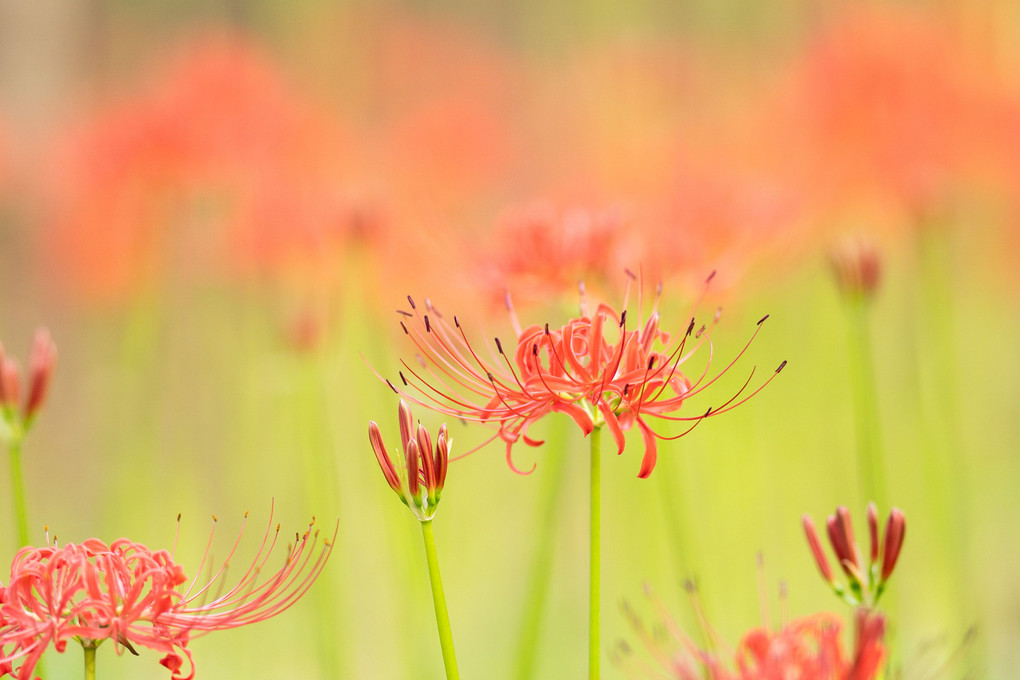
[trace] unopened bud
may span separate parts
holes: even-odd
[[[419,423],[416,434],[416,442],[421,458],[421,466],[424,484],[430,496],[434,496],[434,492],[436,487],[436,479],[435,460],[432,454],[432,447],[431,438],[425,426]]]
[[[435,493],[438,498],[445,484],[449,461],[449,453],[451,444],[445,422],[440,428],[437,437],[435,453],[436,489]]]
[[[413,438],[409,442],[405,450],[408,490],[412,498],[417,498],[419,493],[420,487],[419,470],[420,472],[420,456],[417,443]]]
[[[870,563],[874,564],[878,558],[879,545],[878,524],[878,519],[877,508],[874,502],[870,502],[867,508],[867,521],[869,530],[870,542]]]
[[[886,581],[894,570],[905,536],[905,517],[900,509],[893,507],[890,513],[885,530],[881,576],[881,581]]]
[[[24,418],[27,423],[31,421],[45,400],[56,361],[56,348],[47,329],[39,329],[34,336],[29,363],[29,390],[24,412]]]
[[[406,453],[414,432],[413,423],[413,418],[409,406],[405,400],[400,399],[398,409],[398,416],[401,438],[402,450]]]
[[[379,427],[374,421],[370,421],[369,426],[369,436],[370,442],[380,467],[388,484],[397,494],[402,496],[401,484],[396,470],[386,450]]]
[[[802,517],[802,523],[810,549],[818,567],[824,579],[830,583],[834,583],[835,581],[833,572],[821,546],[815,525],[811,518],[806,513]]]
[[[17,362],[13,359],[2,354],[2,348],[0,348],[0,408],[12,408],[16,407],[19,397],[20,371]]]

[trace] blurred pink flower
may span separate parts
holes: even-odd
[[[207,584],[188,581],[183,568],[175,562],[173,554],[121,538],[109,545],[95,538],[80,544],[22,548],[15,557],[7,587],[0,586],[0,671],[5,670],[21,680],[30,680],[41,655],[51,645],[62,654],[69,639],[93,648],[109,638],[119,654],[122,647],[134,653],[135,644],[166,654],[160,663],[170,670],[173,680],[190,680],[194,675],[194,663],[188,646],[192,638],[216,630],[224,630],[270,618],[294,604],[316,580],[332,550],[332,540],[324,540],[320,551],[315,550],[320,533],[311,526],[288,547],[283,567],[260,581],[279,534],[279,524],[273,532],[271,522],[252,562],[234,586],[224,590],[220,584],[237,549],[240,535],[224,562]],[[195,574],[202,572],[208,558],[208,548]],[[188,670],[182,671],[186,657]]]

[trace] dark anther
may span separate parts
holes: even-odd
[[[686,336],[690,336],[693,330],[695,325],[695,321],[693,317],[692,318],[686,332]]]
[[[406,326],[402,320],[400,323],[400,325],[405,334],[409,334],[409,332]]]
[[[399,309],[395,311],[400,315],[407,317],[413,316],[414,315],[406,311]]]
[[[500,354],[504,354],[503,348],[500,341],[498,337],[495,337],[495,342],[497,349]]]
[[[548,323],[545,323],[545,327],[544,329],[547,336],[550,334],[550,330],[549,325]]]
[[[399,375],[402,381],[405,386],[408,386],[409,384],[406,378],[402,372],[400,370]]]
[[[424,321],[426,329],[427,332],[431,332],[431,327],[429,318],[428,314],[424,316]]]
[[[651,370],[654,366],[656,360],[656,356],[652,355],[649,359],[648,366],[648,370]]]
[[[455,326],[458,328],[460,328],[459,320],[457,316],[455,314],[453,318],[454,320]]]
[[[625,274],[631,279],[636,281],[637,277],[629,268],[625,268]]]
[[[399,394],[399,392],[391,382],[390,382],[387,378],[386,383],[391,389],[395,393]]]
[[[622,393],[625,398],[628,394],[629,387],[629,383],[625,385]]]
[[[408,295],[407,298],[408,301],[411,306],[412,309],[416,309],[416,305],[414,301],[410,295]]]
[[[623,310],[622,314],[621,312],[621,317],[619,325],[621,328],[625,325],[626,317],[626,310]]]
[[[494,383],[494,378],[492,373],[487,371],[486,373],[487,379],[491,380],[489,381],[493,383]]]
[[[539,353],[538,346],[536,342],[534,345],[533,343],[533,355],[537,357]]]
[[[783,360],[782,362],[776,370],[777,375],[787,364],[787,360]]]
[[[756,324],[760,326],[763,323],[769,318],[769,314],[767,314],[761,318]]]
[[[705,282],[707,284],[712,281],[712,280],[716,274],[716,270],[713,270],[707,278]]]

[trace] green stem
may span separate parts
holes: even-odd
[[[589,680],[597,680],[600,676],[600,653],[599,636],[600,606],[600,533],[601,484],[600,479],[600,445],[601,427],[596,427],[590,435],[591,458],[590,545],[590,578],[589,601]]]
[[[541,494],[540,507],[537,515],[539,523],[539,533],[527,582],[515,676],[519,680],[531,680],[534,676],[534,671],[540,625],[549,588],[554,541],[554,531],[558,524],[550,519],[558,516],[557,509],[563,496],[562,487],[568,457],[562,447],[551,447],[549,464],[552,468],[551,474],[547,476]]]
[[[96,647],[91,645],[84,645],[84,680],[95,680],[95,661]]]
[[[862,299],[851,299],[847,305],[850,334],[850,358],[858,440],[858,459],[860,486],[865,502],[873,500],[881,507],[886,507],[885,487],[879,439],[879,417],[874,365],[870,341],[869,301]]]
[[[11,439],[9,445],[10,469],[13,502],[19,548],[26,546],[29,542],[26,499],[25,499],[23,473],[21,456],[22,452],[21,447],[22,439],[21,435],[16,433]]]
[[[448,610],[442,584],[431,519],[421,522],[437,625],[447,680],[459,680],[459,674],[457,666]]]

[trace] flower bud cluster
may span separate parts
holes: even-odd
[[[0,416],[9,429],[19,435],[28,430],[46,398],[56,361],[56,348],[47,329],[38,329],[35,334],[30,352],[28,376],[28,389],[22,401],[21,372],[18,362],[6,354],[2,345],[0,345]]]
[[[408,506],[419,520],[424,522],[433,518],[441,496],[447,473],[451,443],[445,423],[439,428],[434,447],[428,430],[419,422],[415,428],[409,405],[401,398],[398,409],[402,460],[400,465],[395,465],[386,448],[378,425],[372,420],[369,424],[369,439],[381,469],[387,482],[404,504]]]
[[[834,515],[827,517],[826,526],[828,538],[833,551],[847,578],[846,584],[838,581],[822,548],[814,522],[807,514],[801,517],[808,543],[822,576],[832,587],[835,593],[853,607],[862,606],[871,607],[875,605],[883,592],[899,557],[905,534],[905,519],[902,511],[895,507],[891,510],[885,526],[884,537],[879,534],[877,509],[874,503],[870,503],[866,512],[870,539],[867,560],[862,554],[854,540],[850,515],[846,507],[839,506]]]

